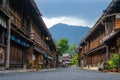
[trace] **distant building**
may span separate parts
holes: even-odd
[[[66,67],[71,64],[72,60],[72,56],[68,53],[64,54],[63,54],[60,59],[62,62],[62,66],[65,67]]]
[[[119,53],[120,55],[120,0],[112,0],[111,4],[107,7],[107,9],[102,12],[104,12],[103,14],[95,24],[92,29],[91,29],[87,35],[80,43],[78,48],[79,62],[79,66],[83,67],[81,68],[92,69],[97,69],[100,63],[105,62],[109,60],[112,53]]]

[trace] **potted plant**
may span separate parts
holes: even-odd
[[[103,68],[103,72],[110,72],[111,70],[111,68],[109,64],[108,63],[104,65]]]
[[[36,71],[40,70],[39,65],[40,64],[35,64],[35,67]]]
[[[112,68],[112,72],[117,72],[118,71],[117,68]]]
[[[41,64],[37,65],[39,66],[39,69],[43,69],[42,68]]]
[[[29,67],[32,68],[33,68],[34,64],[34,62],[35,61],[31,60],[29,62]]]
[[[109,60],[108,63],[109,63],[111,67],[111,71],[113,72],[117,72],[117,66],[113,60]]]
[[[40,66],[42,67],[40,68],[45,69],[45,66],[43,65]]]
[[[120,71],[120,54],[116,53],[113,53],[111,56],[110,61],[109,59],[109,63],[113,69],[112,70],[112,71],[117,72],[119,69]]]

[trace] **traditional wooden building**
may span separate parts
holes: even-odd
[[[42,16],[35,3],[34,0],[0,0],[0,66],[6,68],[30,68],[31,61],[34,68],[37,64],[37,66],[43,66],[56,67],[56,50],[57,50],[55,45],[49,32],[44,22],[43,21],[41,16]]]
[[[85,38],[80,42],[78,50],[80,51],[78,51],[79,59],[79,66],[81,66],[83,68],[97,69],[100,63],[105,62],[109,60],[111,54],[114,53],[119,53],[120,55],[120,0],[112,0],[112,1],[109,6],[108,6],[106,10],[102,11],[104,12],[103,14],[95,24],[91,30],[89,32]]]

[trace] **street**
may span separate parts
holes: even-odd
[[[104,73],[96,71],[90,71],[77,69],[76,67],[71,67],[69,68],[60,68],[56,70],[52,70],[43,72],[38,71],[36,72],[27,72],[17,73],[19,72],[13,73],[0,73],[0,80],[120,80],[120,74],[112,73]]]

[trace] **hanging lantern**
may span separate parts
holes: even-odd
[[[50,38],[48,37],[46,37],[45,40],[50,40]]]

